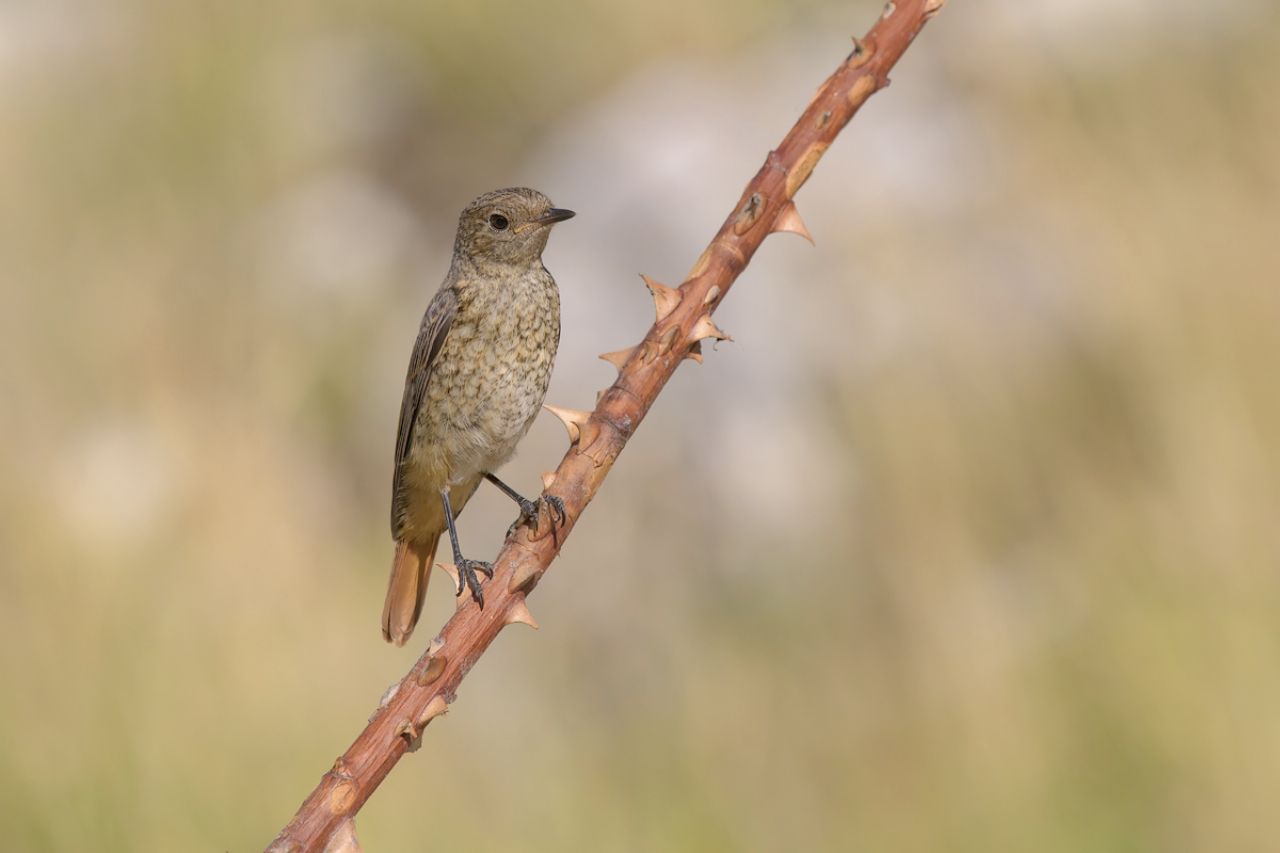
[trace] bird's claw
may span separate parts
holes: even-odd
[[[549,508],[552,515],[552,519],[555,526],[563,526],[567,520],[567,515],[563,500],[559,497],[554,495],[545,495],[539,500],[544,501]]]
[[[481,583],[477,576],[477,572],[484,574],[488,579],[492,579],[494,575],[494,569],[491,563],[463,558],[455,562],[458,573],[458,587],[456,595],[461,596],[464,591],[469,588],[474,601],[483,609],[484,605],[484,598]]]
[[[567,514],[563,501],[560,497],[553,495],[544,495],[535,500],[519,499],[520,514],[516,521],[508,529],[508,537],[515,533],[520,526],[527,526],[532,531],[536,531],[539,524],[539,516],[542,509],[546,506],[551,522],[551,531],[553,538],[557,545],[556,530],[566,522]]]

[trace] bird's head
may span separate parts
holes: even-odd
[[[526,188],[509,188],[490,192],[478,197],[465,208],[460,217],[454,252],[455,256],[479,263],[496,263],[520,266],[537,263],[547,242],[551,226],[575,215],[573,211],[554,207],[549,199],[538,191]]]

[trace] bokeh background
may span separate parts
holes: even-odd
[[[717,317],[734,338],[678,372],[531,603],[542,630],[506,632],[465,682],[458,701],[365,808],[357,825],[367,850],[690,851],[1273,851],[1280,784],[1280,52],[1280,11],[1269,1],[967,0],[946,8],[831,150],[799,197],[818,247],[786,235],[769,239]],[[635,343],[652,318],[638,272],[678,283],[762,160],[880,6],[812,0],[488,3],[7,0],[0,5],[0,838],[10,851],[255,851],[268,842],[453,609],[447,583],[436,578],[420,632],[405,650],[384,646],[377,627],[391,551],[386,524],[392,445],[403,373],[422,310],[446,269],[457,210],[482,190],[527,183],[580,214],[555,232],[545,260],[563,289],[564,335],[550,401],[586,408],[614,374],[595,354]],[[529,493],[565,450],[563,430],[544,416],[503,476]],[[514,511],[498,493],[483,490],[461,521],[469,554],[494,554]]]

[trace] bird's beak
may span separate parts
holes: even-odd
[[[533,221],[538,224],[545,225],[549,225],[570,219],[576,215],[574,211],[566,209],[554,208],[550,208],[544,215]]]

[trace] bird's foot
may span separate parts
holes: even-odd
[[[481,582],[477,576],[477,572],[482,573],[490,580],[494,575],[494,569],[491,563],[464,558],[460,558],[455,561],[458,577],[458,587],[456,595],[461,596],[466,589],[470,589],[473,600],[483,609],[484,605],[484,599]]]
[[[527,526],[532,531],[536,531],[539,525],[539,517],[543,507],[547,509],[551,525],[551,531],[554,543],[558,545],[557,528],[563,526],[566,520],[567,516],[563,500],[557,496],[551,495],[544,495],[533,501],[522,498],[516,498],[520,508],[520,515],[510,526],[507,533],[508,538],[522,526]]]

